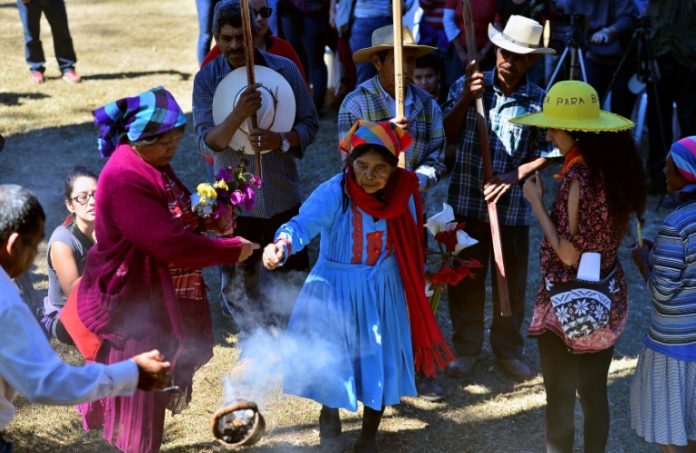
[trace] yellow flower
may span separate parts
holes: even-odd
[[[202,183],[197,186],[197,193],[202,197],[206,197],[211,199],[215,199],[217,197],[217,193],[213,187],[208,183]]]
[[[218,180],[214,185],[215,188],[217,189],[226,190],[224,191],[229,190],[229,188],[227,184],[224,180]]]

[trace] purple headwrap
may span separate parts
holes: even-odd
[[[672,144],[669,153],[679,173],[690,183],[696,183],[696,136],[689,136],[691,137],[686,137]]]
[[[125,98],[110,103],[94,111],[95,124],[99,126],[98,146],[102,157],[109,157],[120,143],[125,134],[131,142],[156,137],[180,126],[185,125],[187,121],[183,112],[170,92],[161,86],[159,86],[133,97]]]

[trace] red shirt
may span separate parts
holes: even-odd
[[[280,38],[271,35],[270,40],[270,46],[267,47],[266,52],[285,57],[294,62],[302,76],[303,79],[308,86],[309,82],[302,64],[298,55],[289,42]],[[202,63],[201,68],[205,66],[218,56],[221,55],[218,45],[216,44],[207,55]]]
[[[471,0],[472,18],[474,29],[477,50],[483,48],[488,41],[488,24],[494,22],[496,13],[496,0]],[[450,9],[455,9],[456,22],[462,32],[458,37],[463,44],[466,45],[466,36],[462,13],[462,2],[459,0],[446,0],[445,8]]]

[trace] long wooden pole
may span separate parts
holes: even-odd
[[[394,86],[395,108],[396,117],[405,117],[405,112],[404,105],[405,99],[403,57],[403,43],[402,20],[402,7],[401,0],[392,0],[393,22],[393,34],[394,72],[395,82]],[[400,153],[398,160],[398,166],[405,169],[405,153]]]
[[[491,231],[496,273],[496,278],[501,315],[505,317],[512,316],[503,256],[501,235],[496,204],[492,201],[488,201],[487,206]],[[480,93],[476,98],[477,130],[480,146],[483,169],[483,181],[489,181],[493,176],[488,129],[488,125],[484,109],[482,96]],[[472,17],[470,0],[462,0],[462,11],[466,36],[467,53],[470,59],[475,58],[476,50],[474,27]],[[478,61],[475,69],[478,70]]]
[[[240,2],[242,17],[242,24],[244,41],[245,55],[245,61],[247,76],[247,86],[255,85],[254,60],[254,41],[251,26],[251,20],[248,0],[241,0]],[[261,153],[256,151],[255,156],[255,175],[262,179],[262,170]],[[250,118],[253,130],[257,128],[257,116],[255,112]]]

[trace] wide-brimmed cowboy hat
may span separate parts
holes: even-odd
[[[255,82],[263,85],[257,90],[261,93],[262,104],[257,113],[257,124],[259,128],[277,132],[287,132],[291,130],[295,120],[296,110],[296,102],[294,93],[288,81],[279,73],[265,66],[254,65]],[[240,67],[231,72],[218,84],[213,99],[212,107],[213,121],[217,125],[224,121],[236,105],[242,93],[247,87],[247,76],[246,67]],[[251,122],[248,118],[235,133],[229,144],[230,148],[249,154],[255,154],[249,141],[248,135],[251,128]],[[272,151],[268,149],[261,152]]]
[[[601,132],[620,131],[632,128],[634,123],[628,119],[616,114],[609,112],[600,109],[600,99],[595,89],[587,83],[579,81],[561,81],[552,86],[545,98],[542,112],[523,115],[509,120],[515,124],[526,125],[570,131]]]
[[[359,63],[367,63],[371,62],[372,55],[378,52],[386,50],[392,50],[394,42],[393,37],[393,25],[387,25],[374,30],[371,37],[371,47],[358,50],[353,55],[354,62]],[[403,49],[417,49],[416,58],[434,52],[437,48],[425,45],[416,44],[409,27],[403,27],[402,32]]]
[[[541,47],[540,43],[543,32],[543,27],[536,21],[523,16],[515,15],[511,15],[502,33],[491,24],[488,27],[488,34],[490,41],[498,47],[517,54],[555,54],[556,50],[549,48]]]

